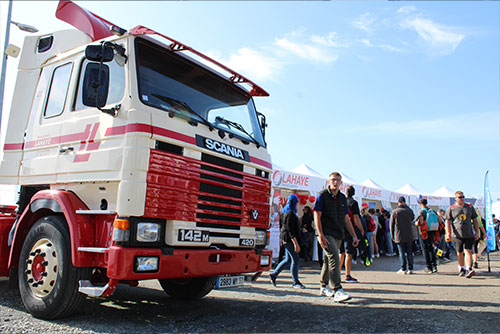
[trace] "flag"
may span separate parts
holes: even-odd
[[[487,244],[487,248],[488,252],[497,250],[496,249],[495,231],[494,227],[492,215],[492,202],[490,193],[489,189],[488,176],[488,171],[486,171],[484,185],[484,193],[485,215],[486,222]]]

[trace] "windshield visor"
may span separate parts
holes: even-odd
[[[249,94],[226,79],[218,76],[210,70],[188,60],[172,51],[140,38],[136,38],[135,46],[136,48],[139,97],[144,104],[167,111],[172,115],[191,121],[206,123],[208,121],[213,126],[246,141],[256,142],[261,146],[265,146],[252,98]]]

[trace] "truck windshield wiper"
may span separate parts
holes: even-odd
[[[213,125],[204,118],[190,107],[186,102],[183,102],[169,97],[154,93],[151,94],[151,95],[167,103],[171,106],[177,110],[172,110],[170,111],[177,112],[180,110],[185,110],[192,114],[196,116],[200,119],[202,123],[206,125],[209,129],[211,132],[214,128]]]
[[[247,132],[241,124],[228,120],[224,119],[223,117],[217,116],[216,119],[216,121],[227,125],[236,129],[247,135],[251,140],[252,142],[256,144],[257,148],[261,147],[260,146],[260,145],[256,139]]]

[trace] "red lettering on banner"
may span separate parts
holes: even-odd
[[[382,191],[380,190],[371,188],[363,187],[362,189],[362,193],[364,197],[382,197]]]

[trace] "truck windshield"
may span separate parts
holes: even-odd
[[[138,78],[139,97],[144,104],[166,111],[175,116],[199,123],[204,123],[223,130],[243,140],[253,142],[261,146],[266,146],[263,137],[252,98],[247,92],[209,70],[167,49],[141,38],[136,38],[135,46],[136,50]]]

